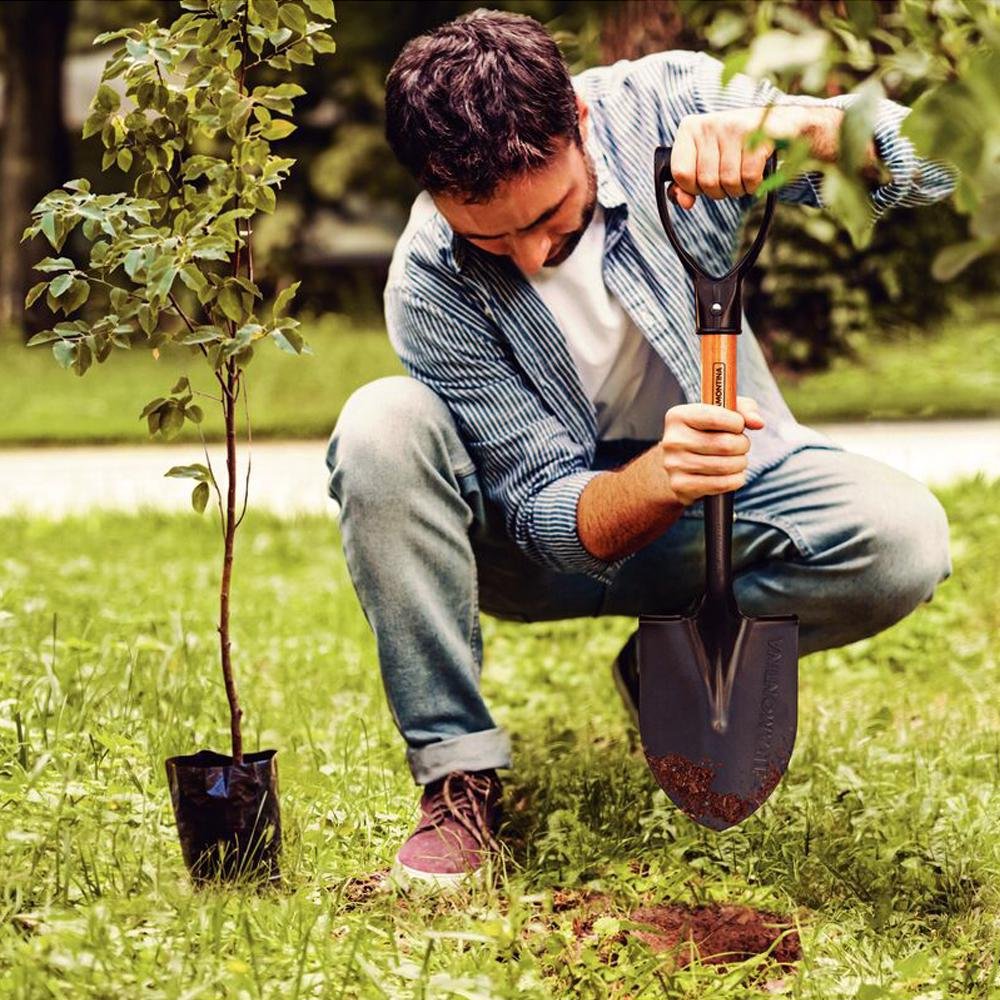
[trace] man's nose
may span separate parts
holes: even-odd
[[[543,266],[551,251],[552,241],[546,237],[541,236],[533,238],[523,238],[515,244],[512,255],[516,264],[524,274],[529,275],[537,273]]]

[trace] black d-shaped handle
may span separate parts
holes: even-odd
[[[772,218],[776,197],[774,189],[767,193],[763,218],[752,244],[742,258],[722,276],[711,275],[704,271],[683,246],[670,220],[667,189],[673,180],[670,164],[672,147],[661,146],[656,149],[654,160],[654,180],[657,208],[666,234],[685,268],[694,281],[696,296],[697,333],[728,334],[740,333],[742,279],[759,255]],[[776,153],[772,153],[766,162],[764,178],[771,176],[776,168]]]

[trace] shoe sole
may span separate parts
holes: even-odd
[[[444,890],[455,889],[482,884],[484,876],[483,866],[467,872],[449,873],[434,873],[412,868],[406,865],[397,858],[394,863],[390,873],[390,878],[397,887],[405,891],[414,886],[425,888]]]
[[[622,675],[618,658],[612,664],[612,673],[615,686],[624,705],[635,727],[639,729],[639,718],[638,709],[632,699],[631,695]]]

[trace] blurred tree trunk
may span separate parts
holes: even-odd
[[[0,146],[0,332],[22,327],[26,333],[36,332],[46,325],[41,303],[25,314],[22,300],[34,281],[33,265],[48,253],[44,238],[20,244],[21,234],[30,221],[30,209],[47,191],[60,185],[68,176],[68,145],[63,120],[62,95],[62,71],[72,10],[70,0],[6,0],[0,4],[0,29],[3,35],[3,134]]]
[[[636,59],[649,54],[677,48],[699,48],[697,34],[685,30],[684,20],[674,0],[623,0],[609,6],[602,20],[601,33],[601,50],[604,63],[611,63],[621,59]]]

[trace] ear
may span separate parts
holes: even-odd
[[[578,93],[576,95],[576,103],[578,111],[579,127],[582,142],[586,142],[589,128],[589,110],[588,106]]]

